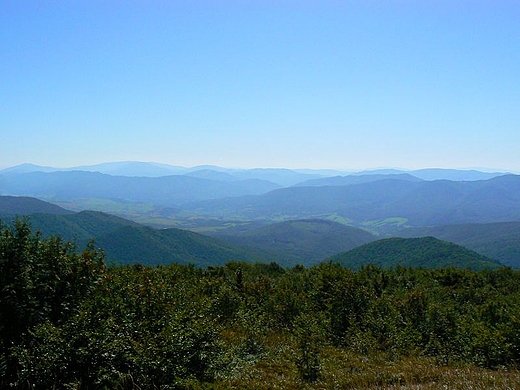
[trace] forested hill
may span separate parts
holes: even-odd
[[[64,215],[34,214],[28,216],[28,219],[33,229],[41,232],[44,236],[57,235],[68,241],[74,242],[81,247],[93,239],[95,240],[98,236],[110,233],[122,227],[128,226],[136,228],[142,226],[137,223],[115,216],[101,212],[88,210],[82,212]]]
[[[394,268],[398,266],[431,269],[451,267],[476,270],[501,268],[502,265],[486,257],[459,245],[439,240],[433,237],[425,237],[421,238],[392,238],[375,241],[356,248],[348,252],[332,256],[328,261],[338,263],[347,268],[356,269],[366,265],[374,265],[384,268]]]
[[[96,237],[96,244],[105,250],[107,258],[125,264],[161,265],[174,264],[193,264],[199,267],[222,265],[230,261],[263,262],[268,261],[267,257],[258,251],[250,250],[213,238],[196,233],[174,228],[160,230],[142,226],[138,227],[127,226]]]
[[[442,240],[449,241],[463,246],[495,260],[507,266],[515,268],[520,268],[520,222],[511,222],[449,225],[434,227],[422,227],[406,229],[398,233],[400,237],[419,237],[432,236]]]
[[[18,196],[0,196],[0,217],[7,217],[17,215],[25,215],[37,213],[42,213],[58,215],[70,214],[72,212],[58,206],[32,197]]]
[[[55,234],[67,241],[71,241],[81,248],[93,240],[96,246],[103,249],[109,262],[114,261],[121,264],[129,264],[162,265],[175,263],[182,264],[193,264],[200,267],[222,265],[229,261],[267,262],[274,260],[268,255],[263,253],[259,250],[247,250],[239,246],[228,243],[224,241],[180,229],[155,229],[143,226],[131,221],[101,212],[91,211],[85,211],[63,215],[41,214],[42,213],[25,216],[32,228],[41,233],[44,238]],[[5,222],[11,222],[14,218],[7,218]]]

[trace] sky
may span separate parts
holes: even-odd
[[[68,167],[116,161],[148,161],[189,167],[206,164],[240,168],[266,167],[347,169],[398,168],[486,168],[520,172],[520,3],[516,1],[443,0],[391,1],[295,1],[136,1],[94,0],[40,1],[0,0],[0,168],[26,163],[58,167]]]

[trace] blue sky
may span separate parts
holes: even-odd
[[[420,168],[436,167],[465,168],[482,167],[520,172],[520,4],[516,1],[152,1],[0,1],[0,168],[27,162],[62,167],[126,160],[148,161],[187,166],[210,164],[232,167],[270,167],[360,169],[381,167]]]

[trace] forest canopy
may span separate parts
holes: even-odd
[[[369,265],[353,271],[331,262],[310,267],[283,268],[277,264],[255,264],[239,262],[204,269],[175,264],[153,267],[139,265],[105,266],[102,251],[91,244],[81,251],[58,237],[43,238],[21,220],[12,225],[0,227],[0,387],[25,389],[66,388],[82,389],[197,388],[272,388],[274,383],[287,388],[338,386],[344,388],[455,381],[445,370],[463,366],[467,373],[482,370],[478,378],[488,378],[486,369],[499,370],[502,384],[518,383],[520,356],[520,273],[507,268],[477,272],[453,268],[426,270],[398,267],[389,270]]]

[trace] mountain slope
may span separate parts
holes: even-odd
[[[230,235],[225,231],[215,236],[231,243],[272,253],[274,257],[273,260],[285,266],[292,266],[298,264],[309,266],[315,264],[331,255],[349,250],[365,243],[375,240],[373,235],[363,230],[343,225],[335,222],[323,220],[297,220],[278,223]]]
[[[40,231],[44,236],[48,236],[52,234],[62,237],[64,240],[74,242],[81,248],[90,241],[100,235],[105,234],[125,226],[137,227],[141,225],[134,222],[108,214],[102,212],[92,211],[82,211],[82,212],[65,215],[57,215],[41,214],[41,213],[29,215],[29,221],[34,230]]]
[[[107,259],[122,263],[140,263],[144,265],[154,265],[175,263],[182,264],[193,264],[200,267],[222,265],[230,261],[241,261],[258,262],[265,261],[262,257],[255,255],[251,252],[219,240],[199,234],[178,229],[166,229],[158,230],[146,227],[137,227],[127,226],[96,237],[96,245],[104,249]]]
[[[16,196],[0,196],[0,216],[7,216],[24,215],[36,213],[44,213],[56,215],[70,214],[72,212],[58,206],[32,197]]]
[[[379,266],[383,268],[393,268],[399,266],[430,269],[448,267],[467,268],[475,270],[501,268],[500,264],[486,257],[459,245],[439,240],[433,237],[425,237],[421,238],[392,238],[375,241],[361,246],[348,252],[332,256],[328,261],[336,262],[347,268],[358,269],[362,266],[370,264]]]
[[[401,237],[417,237],[432,236],[442,240],[449,241],[466,247],[503,264],[515,268],[520,268],[520,222],[503,222],[501,223],[475,224],[462,224],[433,227],[413,228],[407,229],[397,233]]]
[[[260,251],[248,250],[217,239],[178,229],[166,229],[158,230],[146,227],[124,219],[101,212],[89,211],[64,215],[40,214],[33,214],[28,216],[32,230],[41,232],[44,237],[55,235],[62,237],[66,241],[74,242],[81,250],[89,241],[94,240],[96,246],[101,248],[105,251],[107,260],[125,264],[138,263],[152,265],[176,263],[185,264],[193,264],[197,266],[220,265],[233,260],[240,261],[261,262],[272,261]]]

